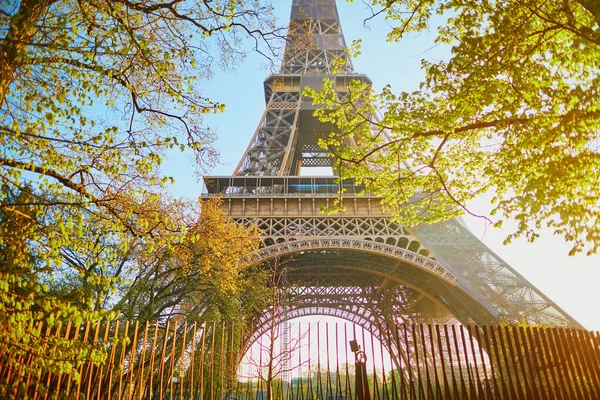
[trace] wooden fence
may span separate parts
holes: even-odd
[[[56,367],[36,367],[36,356],[9,346],[0,349],[0,398],[59,399],[132,399],[257,400],[285,399],[298,400],[346,400],[366,397],[356,391],[357,363],[349,342],[355,339],[361,348],[360,360],[366,355],[366,379],[370,400],[407,399],[600,399],[600,333],[583,330],[513,326],[403,325],[396,327],[387,339],[380,341],[354,325],[304,322],[277,327],[253,343],[248,343],[243,328],[238,324],[171,322],[142,324],[118,321],[69,325],[47,330],[38,347],[51,358],[55,337],[88,350],[89,357],[71,360],[72,370],[61,370]]]

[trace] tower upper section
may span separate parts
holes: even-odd
[[[310,98],[306,98],[301,94],[306,87],[318,90],[322,90],[324,78],[333,78],[336,92],[341,96],[348,92],[349,82],[355,80],[371,83],[365,75],[354,73],[351,61],[347,52],[335,0],[293,0],[287,41],[280,72],[270,76],[264,81],[266,110],[248,147],[236,169],[234,175],[241,176],[299,176],[301,168],[320,167],[333,167],[334,161],[327,152],[319,147],[318,141],[337,128],[330,123],[323,123],[313,116],[315,108]],[[347,145],[355,145],[353,138],[349,138]]]
[[[332,73],[333,62],[337,58],[345,61],[345,65],[340,72],[352,73],[352,65],[346,51],[346,45],[341,27],[337,8],[335,0],[293,0],[288,37],[280,74],[321,75],[328,75]]]

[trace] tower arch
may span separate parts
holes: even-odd
[[[405,321],[433,322],[438,318],[452,317],[464,323],[525,322],[539,324],[577,327],[581,326],[473,235],[459,219],[408,228],[395,222],[383,206],[383,199],[367,193],[364,186],[352,179],[340,181],[336,177],[296,176],[302,166],[332,167],[334,159],[318,146],[319,140],[336,128],[330,124],[321,122],[313,116],[315,105],[301,94],[306,86],[318,90],[322,88],[324,78],[331,78],[341,98],[349,92],[349,82],[355,80],[371,85],[371,80],[365,75],[354,72],[347,53],[335,0],[292,0],[290,31],[280,71],[264,81],[266,109],[249,144],[232,176],[205,177],[206,196],[219,196],[224,199],[223,208],[227,215],[241,224],[255,226],[261,231],[262,247],[245,261],[274,268],[274,262],[284,263],[289,280],[297,290],[288,310],[299,313],[320,312],[322,307],[350,318],[356,318],[373,330],[383,321],[387,324]],[[344,68],[333,77],[333,63],[336,57],[347,61]],[[343,193],[337,214],[320,212],[331,209]],[[259,333],[262,326],[258,315],[253,328]],[[353,138],[348,136],[346,146],[358,146]]]

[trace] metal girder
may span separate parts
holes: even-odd
[[[308,75],[312,74],[331,75],[334,67],[334,60],[339,59],[344,60],[345,64],[342,71],[348,73],[352,71],[352,65],[346,51],[346,46],[340,23],[335,0],[293,0],[290,20],[290,28],[288,34],[288,41],[284,54],[281,70],[281,74],[297,74]]]
[[[507,321],[522,321],[532,324],[553,325],[579,327],[577,323],[540,291],[536,288],[487,247],[456,219],[452,219],[432,225],[421,225],[415,228],[415,232],[428,246],[444,267],[458,277],[463,288],[474,296],[496,307],[499,319],[503,319]]]
[[[223,208],[240,224],[257,226],[262,232],[262,247],[246,261],[274,268],[274,261],[285,269],[288,276],[286,310],[269,309],[256,319],[252,336],[260,335],[272,323],[302,315],[333,315],[358,323],[377,336],[389,336],[390,326],[400,321],[432,322],[454,318],[464,323],[525,322],[540,324],[579,327],[577,323],[469,232],[457,219],[410,229],[395,222],[380,206],[381,199],[366,195],[352,182],[340,183],[351,197],[344,200],[347,209],[332,217],[318,212],[320,207],[328,207],[334,184],[326,179],[297,177],[300,166],[331,166],[334,160],[318,146],[318,139],[335,128],[318,121],[313,115],[314,107],[309,99],[303,99],[301,93],[305,85],[318,89],[326,77],[333,78],[338,97],[345,98],[350,80],[357,79],[370,85],[370,78],[354,73],[346,54],[345,44],[334,0],[293,0],[289,35],[280,73],[265,79],[266,111],[232,178],[217,177],[209,194],[229,197]],[[336,57],[347,61],[340,74],[331,76]]]

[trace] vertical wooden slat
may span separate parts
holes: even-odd
[[[591,357],[592,363],[596,368],[596,376],[599,382],[600,382],[600,340],[596,341],[596,332],[586,331],[585,334],[588,340],[589,349]],[[598,388],[597,389],[600,393],[600,383]]]
[[[205,348],[207,333],[207,323],[208,322],[204,321],[202,327],[202,343],[200,349],[200,398],[203,399],[205,398],[204,387],[204,375],[205,353]]]
[[[346,376],[346,395],[348,398],[352,398],[352,388],[350,382],[349,369],[349,365],[347,347],[345,352],[346,362],[346,368],[345,372]],[[349,340],[347,332],[347,326],[348,325],[344,324],[344,337],[346,345],[349,343]],[[309,354],[310,356],[310,351]]]
[[[177,338],[177,330],[178,322],[179,321],[175,320],[173,326],[173,332],[171,350],[170,360],[169,364],[168,381],[169,393],[168,391],[169,398],[173,397],[173,385],[174,381],[175,365]]]
[[[597,350],[594,346],[593,338],[589,331],[581,330],[583,331],[579,331],[581,335],[581,340],[583,344],[584,351],[587,355],[590,365],[592,369],[591,374],[593,375],[593,379],[595,386],[597,390],[597,397],[600,397],[600,358]]]
[[[245,354],[241,352],[243,351],[241,350],[246,350],[243,346],[243,338],[246,338],[244,329],[245,325],[244,323],[240,324],[240,330],[239,335],[236,336],[240,338],[240,343],[238,348],[235,349],[240,351],[237,352],[236,363],[236,368],[238,367],[241,362],[241,361]],[[241,387],[243,387],[243,383],[238,380],[236,387],[236,398],[240,398],[239,392]]]
[[[583,393],[583,398],[591,398],[590,393],[589,387],[588,376],[585,369],[584,359],[578,344],[574,339],[571,334],[572,333],[571,329],[567,329],[561,328],[570,353],[572,354],[575,362],[576,369],[579,379],[579,386]]]
[[[8,358],[7,362],[9,365],[6,371],[6,376],[4,380],[6,385],[2,394],[2,397],[6,398],[8,395],[12,380],[11,380],[14,367],[14,363],[18,361],[17,360],[13,360],[13,354],[9,351],[7,357]]]
[[[370,343],[371,341],[371,355],[373,371],[373,392],[372,399],[375,400],[380,400],[379,391],[379,387],[375,357],[375,352],[374,339],[373,335],[369,335],[371,338]],[[363,336],[364,334],[364,329],[363,331]]]
[[[402,397],[406,399],[407,393],[407,388],[410,394],[410,388],[408,388],[404,378],[404,372],[402,366],[402,357],[400,353],[398,359],[399,365],[400,387],[400,392]],[[401,343],[400,336],[400,330],[398,325],[395,325],[394,328],[396,345],[399,353],[403,351],[403,347]]]
[[[228,394],[233,392],[233,380],[235,375],[234,356],[235,350],[234,352],[235,328],[235,321],[232,321],[230,328],[230,337],[229,348],[228,355],[229,353],[228,370],[228,374],[227,378],[228,380],[227,387],[227,392]]]
[[[516,358],[518,362],[520,368],[521,374],[521,378],[519,388],[519,392],[524,390],[526,398],[533,398],[533,391],[532,387],[533,383],[530,380],[529,370],[526,366],[525,361],[525,355],[526,349],[524,349],[519,338],[519,327],[513,326],[510,332],[509,338],[511,338],[514,343],[513,351],[516,352]]]
[[[10,354],[7,354],[8,350],[9,342],[7,341],[3,341],[0,345],[0,359],[8,359],[10,356]],[[3,363],[0,363],[0,379],[3,379],[5,376],[6,370],[7,372],[8,365]],[[7,383],[3,381],[5,384]]]
[[[500,385],[503,394],[503,398],[510,396],[508,390],[505,376],[504,369],[502,365],[502,360],[500,355],[498,346],[498,342],[495,335],[494,329],[491,325],[489,328],[489,336],[491,341],[496,362],[496,367],[500,380]]]
[[[12,398],[16,398],[18,394],[19,386],[20,386],[18,381],[22,375],[23,368],[27,361],[24,360],[26,360],[25,356],[22,354],[17,357],[17,363],[18,367],[14,375],[11,374],[8,376],[12,378],[13,390]],[[30,354],[27,359],[28,360],[33,356]],[[7,382],[11,382],[10,378]]]
[[[325,344],[325,350],[327,355],[326,362],[327,371],[326,382],[326,397],[328,398],[333,397],[333,392],[331,384],[330,371],[331,371],[330,364],[330,359],[329,355],[331,350],[329,340],[329,324],[327,321],[325,324],[325,339],[326,343]]]
[[[303,387],[303,379],[300,377],[303,377],[302,366],[302,351],[297,351],[298,357],[298,372],[300,379],[296,379],[295,397],[292,393],[292,400],[304,400]],[[299,326],[299,331],[301,334],[301,329]]]
[[[501,398],[501,393],[497,381],[496,364],[495,366],[493,351],[492,347],[490,343],[487,326],[483,324],[482,328],[486,352],[490,361],[490,367],[492,378],[492,385],[494,390],[494,394],[497,398]]]
[[[499,341],[499,347],[501,351],[506,373],[507,382],[510,395],[510,399],[517,399],[516,391],[514,385],[516,374],[516,370],[514,367],[513,358],[509,356],[510,349],[504,339],[503,330],[501,326],[496,326],[496,335]]]
[[[418,343],[417,336],[416,335],[415,324],[411,324],[411,330],[412,340],[414,348],[415,363],[417,371],[417,378],[418,384],[417,386],[419,399],[425,397],[425,390],[423,386],[423,382],[421,372],[421,366],[420,368],[421,361],[419,356]]]
[[[35,355],[33,351],[28,352],[27,361],[21,363],[17,376],[21,376],[21,379],[14,385],[15,389],[14,393],[17,394],[19,389],[25,389],[20,395],[25,395],[29,394],[32,377],[31,367],[35,361]],[[40,341],[43,347],[44,336],[43,329],[43,322],[39,321],[37,325],[36,331],[39,332],[39,337],[36,339]],[[26,370],[27,372],[26,378],[23,376]],[[22,386],[24,380],[24,387],[20,387]]]
[[[149,321],[146,321],[144,329],[144,334],[139,362],[140,366],[139,370],[139,379],[136,379],[136,387],[138,394],[138,399],[142,399],[145,395],[146,388],[147,388],[145,376],[145,370],[146,356],[148,344],[147,345],[149,326]],[[138,387],[137,382],[139,382],[139,390]]]
[[[425,362],[425,369],[427,389],[427,399],[433,399],[434,396],[430,373],[428,357],[427,345],[425,337],[424,328],[424,324],[419,324],[419,332],[421,340],[422,348],[423,358]]]
[[[154,366],[155,358],[157,346],[159,327],[159,322],[155,320],[154,327],[154,332],[151,347],[151,352],[149,370],[149,376],[150,378],[148,387],[150,391],[150,395],[154,398],[155,389],[154,386],[154,375],[155,377]]]
[[[403,324],[402,327],[403,334],[403,338],[404,342],[403,342],[406,353],[407,360],[406,362],[408,370],[409,386],[409,392],[411,400],[416,398],[416,391],[414,379],[414,374],[412,368],[411,357],[410,352],[411,354],[410,347],[411,349],[410,343],[408,339],[407,330],[406,324]]]
[[[548,342],[546,335],[546,329],[542,328],[538,328],[539,338],[541,342],[540,347],[543,350],[548,367],[547,369],[551,379],[554,390],[552,394],[561,398],[566,399],[570,398],[567,391],[561,384],[555,367],[558,360],[556,358]]]
[[[553,399],[554,397],[551,392],[551,386],[548,370],[545,366],[543,353],[541,348],[536,341],[535,334],[530,326],[528,326],[522,329],[524,329],[528,339],[529,347],[531,350],[532,357],[535,368],[538,372],[539,380],[539,386],[540,396],[544,399],[548,398]]]
[[[91,398],[92,388],[92,379],[93,377],[94,365],[90,358],[88,365],[88,369],[86,374],[88,375],[86,395],[86,399],[90,399]],[[99,319],[96,323],[96,327],[95,329],[93,341],[92,345],[96,345],[98,341],[98,337],[100,330],[101,322]]]
[[[130,375],[129,382],[129,386],[126,391],[129,393],[128,398],[132,398],[134,393],[133,394],[134,386],[134,378],[137,383],[137,377],[135,373],[136,361],[137,354],[139,349],[138,341],[139,325],[139,320],[136,320],[134,330],[134,335],[130,352],[129,363],[129,369]],[[138,376],[139,374],[139,365],[138,367]]]
[[[591,360],[591,354],[588,341],[585,335],[585,331],[581,330],[569,329],[570,334],[575,344],[579,350],[580,358],[583,362],[583,367],[586,371],[585,375],[588,382],[588,388],[591,397],[599,397],[600,383],[596,374],[596,367]]]
[[[379,348],[379,352],[381,359],[381,364],[382,374],[381,378],[382,396],[383,400],[390,400],[389,390],[388,386],[388,371],[386,371],[384,356],[384,352],[383,339],[378,342],[380,343]],[[387,336],[387,342],[390,343],[389,338],[389,328],[386,327],[385,335]],[[383,328],[381,330],[383,333]],[[390,347],[390,352],[392,351]],[[391,356],[390,359],[391,362]]]
[[[42,370],[40,369],[37,374],[34,388],[33,397],[34,400],[37,400],[39,387],[40,386],[40,382],[43,377]],[[47,347],[48,343],[50,339],[51,332],[51,328],[52,327],[48,326],[45,333],[44,338],[42,350],[44,353]],[[25,386],[29,389],[29,384]],[[59,333],[55,332],[55,336]],[[59,329],[60,328],[60,324],[58,328]],[[40,332],[41,334],[41,329]]]
[[[459,324],[459,328],[461,339],[465,360],[465,364],[468,376],[469,390],[469,398],[474,399],[477,397],[477,388],[475,382],[475,376],[472,370],[471,363],[469,359],[469,354],[468,350],[464,330],[464,326]],[[471,356],[474,357],[474,353],[472,353]]]
[[[523,381],[526,385],[526,379],[524,370],[520,368],[521,365],[517,345],[514,341],[513,332],[510,326],[504,326],[503,329],[506,340],[507,349],[509,350],[510,360],[513,372],[513,377],[514,389],[516,393],[514,397],[520,399],[525,397],[523,389],[524,386]]]
[[[486,392],[490,399],[494,397],[494,393],[490,384],[490,380],[487,373],[487,367],[485,361],[483,349],[485,345],[484,344],[481,338],[480,327],[476,326],[474,328],[476,338],[478,345],[479,352],[481,364],[485,380],[485,384]]]
[[[475,372],[475,377],[477,386],[477,390],[479,394],[479,397],[485,397],[486,391],[481,379],[479,371],[480,368],[477,361],[477,353],[474,342],[475,342],[473,334],[471,330],[471,326],[467,324],[467,334],[469,338],[469,344],[471,352],[473,359],[473,368]],[[481,364],[484,362],[481,358]],[[479,349],[479,343],[478,346]]]
[[[163,343],[160,360],[159,359],[160,364],[159,369],[159,398],[163,400],[164,369],[166,353],[168,338],[170,327],[170,321],[167,321],[164,334]]]
[[[190,372],[189,389],[191,398],[194,398],[195,392],[194,383],[195,361],[196,344],[197,338],[197,321],[194,321],[194,324],[192,330],[191,348],[190,359]]]
[[[572,385],[572,382],[569,376],[568,371],[567,361],[563,355],[560,347],[554,333],[554,329],[546,329],[547,336],[555,361],[560,368],[557,373],[559,378],[561,382],[561,385],[568,394],[568,399],[576,399],[575,391]]]
[[[103,395],[104,368],[106,363],[102,363],[98,369],[96,381],[97,386],[96,395],[96,399],[100,400],[102,393]],[[105,323],[104,332],[102,340],[102,346],[104,347],[104,351],[108,352],[109,348],[109,343],[108,345],[110,331],[111,321],[106,319]],[[107,362],[110,362],[109,356],[107,353]]]
[[[65,332],[64,339],[65,340],[69,339],[70,335],[71,328],[72,326],[71,321],[69,321],[68,320],[67,325]],[[60,393],[61,387],[61,381],[64,374],[60,374],[57,378],[56,390]]]
[[[127,340],[129,332],[130,321],[128,319],[125,324],[125,327],[122,339],[122,342],[120,358],[118,370],[119,376],[119,383],[118,387],[117,398],[120,400],[123,398],[123,383],[124,371],[120,368],[124,366],[127,349]]]
[[[565,344],[562,336],[563,332],[558,328],[553,328],[552,333],[553,339],[561,355],[562,360],[564,360],[564,364],[566,367],[565,371],[565,375],[570,374],[571,378],[566,379],[570,387],[574,393],[574,398],[584,398],[580,388],[577,382],[577,376],[573,364],[573,359],[568,348]]]
[[[447,325],[444,325],[444,332],[447,349],[449,364],[451,374],[452,382],[452,392],[455,398],[459,398],[460,396],[454,370],[455,369],[453,359],[448,329]]]
[[[73,379],[73,369],[70,374],[68,376],[67,386],[65,391],[67,394],[67,398],[70,396],[72,379]],[[71,339],[74,341],[78,340],[79,335],[81,328],[81,324],[77,324],[74,331],[74,337]]]
[[[80,394],[81,384],[84,379],[83,370],[84,366],[84,362],[82,360],[79,370],[79,379],[77,383],[76,393],[75,398],[78,399]],[[85,345],[87,344],[90,327],[91,323],[90,321],[86,321],[86,326],[82,343]]]
[[[322,371],[321,370],[321,335],[320,322],[317,322],[316,326],[317,338],[317,396],[320,398],[324,398],[323,393]],[[363,344],[362,348],[366,351],[364,340],[364,330],[362,331],[363,337]]]
[[[468,395],[466,387],[466,383],[463,374],[462,368],[462,364],[460,354],[461,351],[458,344],[456,329],[454,323],[451,327],[454,345],[456,356],[457,354],[457,361],[458,367],[461,386],[461,398],[465,399],[468,398]]]
[[[210,373],[209,378],[210,376],[210,400],[214,400],[215,396],[214,389],[214,372],[215,356],[216,334],[216,321],[213,321],[213,325],[211,333],[211,340],[210,363],[210,367],[209,369]]]
[[[444,356],[442,341],[442,337],[439,325],[435,325],[437,340],[438,348],[437,350],[440,355],[440,361],[442,369],[443,378],[444,386],[444,398],[451,398],[452,391],[449,385],[448,378],[446,370],[446,364]]]
[[[434,342],[434,332],[431,324],[427,325],[428,330],[430,346],[431,351],[432,355],[432,365],[434,373],[436,391],[435,398],[439,398],[442,394],[441,384],[439,379],[436,358],[436,348]]]
[[[342,394],[341,382],[341,376],[339,368],[339,362],[336,362],[336,392],[335,397],[337,398],[341,398]],[[340,347],[339,340],[339,335],[338,324],[339,323],[335,322],[335,345],[338,352],[343,347]],[[347,361],[347,351],[344,351],[346,359]],[[299,374],[300,378],[303,375]],[[338,359],[339,357],[339,352],[338,354]],[[300,350],[298,353],[300,354]],[[298,380],[301,381],[301,379]]]
[[[592,340],[594,349],[595,349],[595,353],[597,354],[598,359],[600,359],[600,331],[594,331],[589,333]]]
[[[225,353],[224,355],[225,347],[225,323],[223,320],[222,324],[221,335],[221,342],[219,358],[219,363],[220,385],[220,389],[219,387],[220,393],[219,398],[222,398],[223,387],[224,383],[223,377],[224,373],[223,374],[224,368],[224,361]]]
[[[48,398],[50,392],[48,389],[52,380],[52,379],[55,375],[51,373],[47,373],[47,379],[46,379],[44,399],[45,400]],[[63,325],[62,323],[59,323],[56,329],[55,333],[55,337],[59,340],[61,335],[60,335]],[[35,398],[34,396],[34,400],[38,400]]]
[[[537,399],[541,398],[540,391],[540,385],[541,381],[539,377],[539,373],[533,360],[534,356],[532,353],[533,349],[527,340],[527,336],[525,328],[521,327],[517,329],[517,335],[521,344],[523,350],[525,363],[527,366],[526,372],[528,376],[529,385],[531,386],[531,392],[532,398]]]

